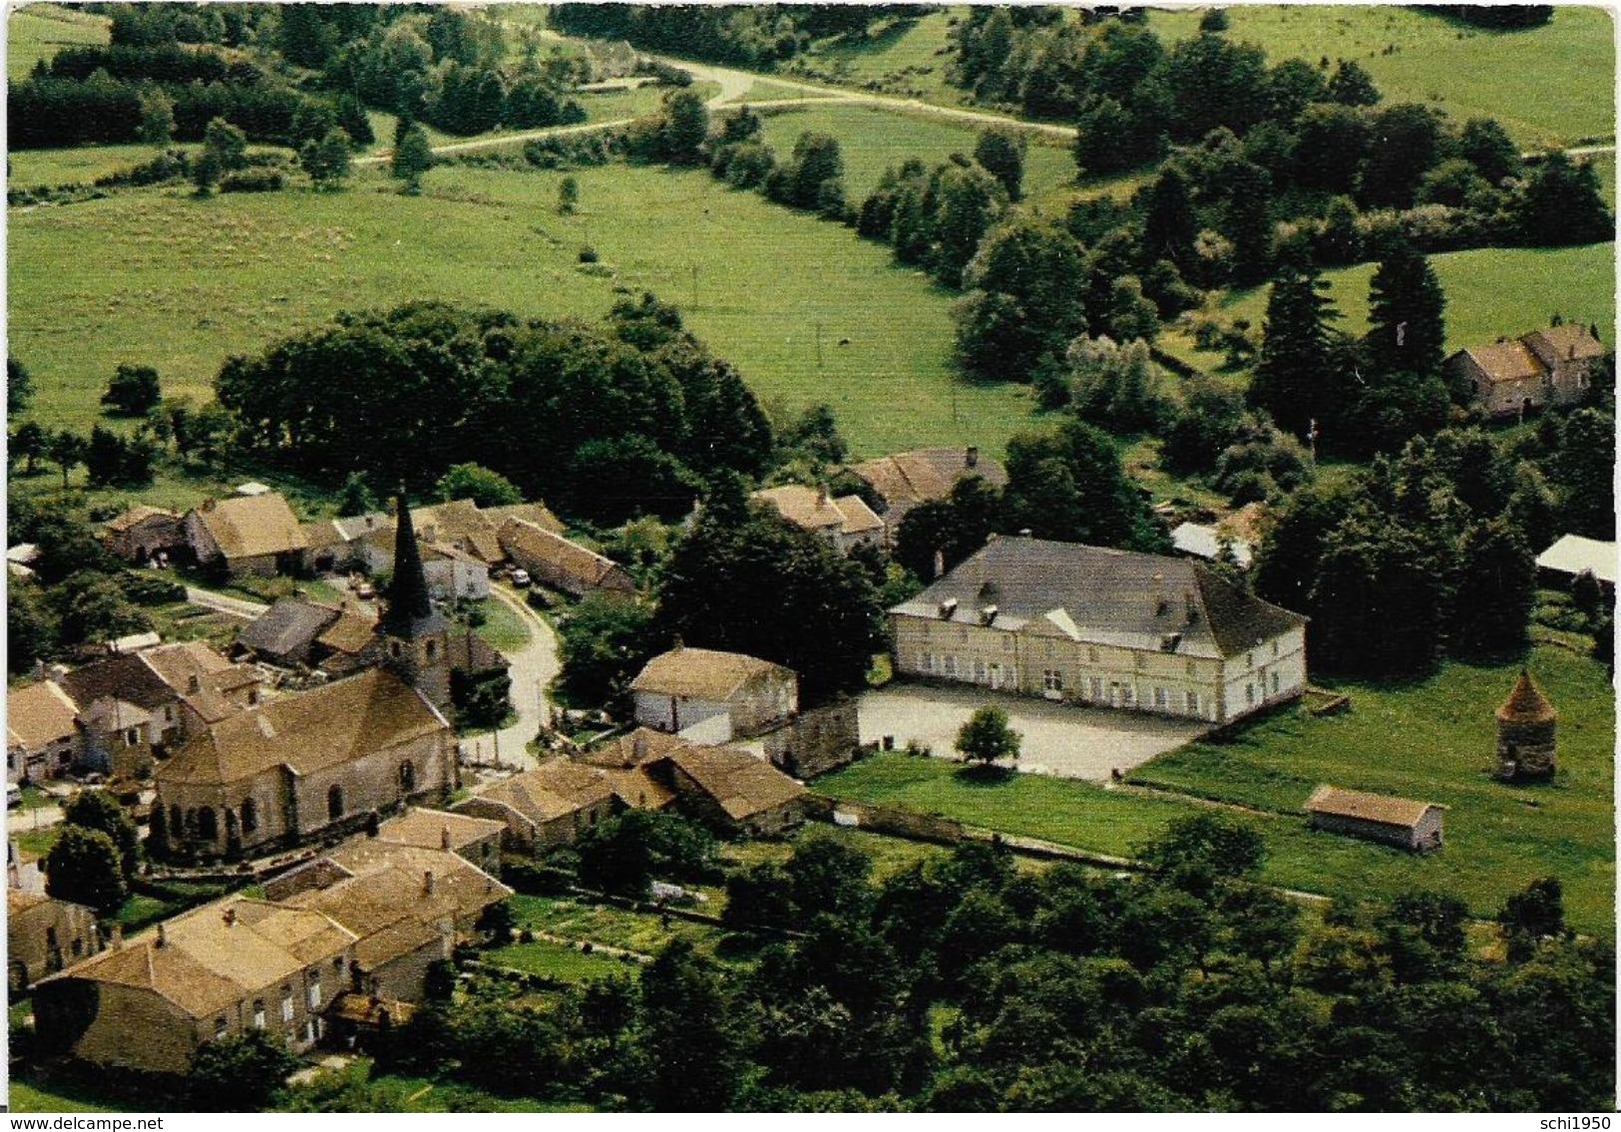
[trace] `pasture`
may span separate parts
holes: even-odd
[[[9,79],[24,79],[38,61],[51,59],[63,47],[107,44],[109,38],[110,22],[105,16],[43,3],[9,11],[7,21],[6,70]]]
[[[227,357],[327,322],[335,313],[431,298],[498,306],[528,316],[601,318],[623,291],[652,291],[680,306],[690,327],[743,374],[762,401],[793,411],[826,400],[858,458],[916,446],[976,443],[998,454],[1011,434],[1031,424],[1029,393],[1024,387],[967,384],[953,375],[950,296],[919,273],[893,266],[888,248],[856,238],[852,231],[727,188],[705,172],[616,166],[578,171],[580,211],[564,218],[555,211],[560,174],[443,167],[431,171],[421,197],[403,197],[378,168],[361,169],[345,191],[225,195],[202,201],[180,188],[131,192],[67,207],[12,211],[8,252],[11,348],[38,378],[34,414],[52,427],[86,429],[99,417],[97,399],[118,362],[156,364],[168,393],[208,397],[211,380]],[[596,249],[602,262],[583,271],[577,255],[584,244]]]
[[[1603,339],[1615,342],[1615,244],[1608,243],[1565,248],[1477,249],[1429,257],[1446,297],[1447,351],[1490,343],[1502,335],[1518,335],[1545,325],[1556,311],[1567,321],[1598,325]],[[1336,306],[1343,316],[1335,325],[1349,334],[1366,332],[1368,288],[1375,266],[1370,263],[1324,273]],[[1224,323],[1246,318],[1259,329],[1264,317],[1269,288],[1263,287],[1224,295],[1212,310]],[[1223,361],[1220,353],[1197,350],[1188,334],[1172,326],[1162,337],[1162,348],[1200,368],[1213,369]]]
[[[1614,138],[1614,31],[1608,11],[1597,6],[1557,6],[1550,22],[1539,28],[1514,31],[1483,31],[1440,14],[1399,6],[1236,5],[1226,8],[1230,22],[1228,39],[1260,45],[1272,64],[1294,56],[1315,63],[1322,58],[1355,60],[1371,74],[1386,103],[1421,102],[1443,110],[1460,123],[1472,117],[1495,116],[1526,149],[1576,145],[1583,139],[1608,140]],[[1148,23],[1167,43],[1195,35],[1202,9],[1150,10]]]
[[[947,48],[950,23],[964,9],[938,9],[915,19],[898,19],[876,25],[872,35],[859,38],[840,36],[821,41],[806,55],[783,68],[787,72],[799,72],[854,87],[872,84],[883,91],[948,106],[963,105],[964,93],[946,83],[943,75],[950,56],[939,53]]]
[[[1270,851],[1263,877],[1283,887],[1327,895],[1390,897],[1412,886],[1451,891],[1467,901],[1476,916],[1491,917],[1506,897],[1542,875],[1558,875],[1564,884],[1567,919],[1580,930],[1611,935],[1614,930],[1613,702],[1601,666],[1557,648],[1537,648],[1528,662],[1560,713],[1560,777],[1549,786],[1524,788],[1500,785],[1486,775],[1494,750],[1493,712],[1512,686],[1517,664],[1477,667],[1448,662],[1429,680],[1399,689],[1347,684],[1354,705],[1347,716],[1318,720],[1292,711],[1258,722],[1227,744],[1197,744],[1161,756],[1128,776],[1129,782],[1172,793],[1101,788],[1087,783],[1026,775],[988,783],[939,760],[881,754],[817,781],[816,789],[830,795],[945,814],[972,825],[1041,838],[1109,855],[1128,855],[1178,817],[1207,810],[1205,798],[1255,809],[1227,811],[1265,834]],[[1423,858],[1385,847],[1306,829],[1302,807],[1313,786],[1323,781],[1447,804],[1445,849]]]
[[[801,133],[827,133],[839,141],[848,200],[857,205],[872,191],[887,168],[899,167],[907,158],[919,158],[929,169],[947,160],[953,152],[972,156],[980,131],[971,125],[918,115],[901,115],[883,108],[846,104],[808,107],[769,115],[764,122],[765,140],[776,150],[779,160],[786,160]],[[1031,136],[1025,164],[1024,191],[1033,198],[1073,184],[1077,169],[1069,147]]]

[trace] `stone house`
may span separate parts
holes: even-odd
[[[174,1074],[186,1073],[202,1043],[255,1029],[271,1030],[283,1036],[294,1051],[310,1049],[324,1032],[322,1015],[335,996],[348,986],[358,937],[325,914],[234,894],[178,916],[125,942],[116,938],[107,950],[42,980],[33,991],[38,1042],[47,1055],[70,1055],[101,1066]]]
[[[490,596],[489,566],[482,560],[452,545],[430,544],[423,548],[423,565],[430,592],[435,599],[452,601],[461,599],[482,600]]]
[[[1472,347],[1456,352],[1444,361],[1443,370],[1452,387],[1467,390],[1474,401],[1493,417],[1508,417],[1550,405],[1568,405],[1583,398],[1603,374],[1603,363],[1608,352],[1592,329],[1573,324],[1562,324],[1482,347]]]
[[[582,833],[613,816],[617,809],[612,785],[605,771],[560,757],[514,777],[485,786],[452,807],[453,812],[503,823],[506,830],[503,843],[528,852],[573,843]]]
[[[57,683],[49,679],[10,690],[7,695],[6,719],[8,744],[7,779],[9,783],[37,782],[60,777],[71,769],[78,752],[78,707]]]
[[[851,763],[859,755],[860,745],[858,702],[854,699],[845,699],[795,714],[787,725],[766,735],[764,741],[767,760],[775,767],[796,779],[810,779]]]
[[[968,684],[1062,702],[1139,711],[1222,724],[1302,695],[1306,684],[1305,617],[1254,598],[1197,562],[1020,536],[996,538],[914,598],[888,610],[896,675]]]
[[[377,840],[383,843],[404,845],[425,849],[439,849],[453,852],[487,873],[498,876],[502,836],[506,828],[502,822],[449,811],[413,807],[380,823]]]
[[[156,806],[165,807],[166,831],[171,847],[210,858],[242,856],[294,843],[356,823],[372,811],[388,811],[408,802],[445,795],[456,786],[455,740],[450,724],[423,693],[386,668],[375,668],[306,692],[284,696],[214,724],[186,740],[155,772]]]
[[[95,909],[83,905],[53,898],[47,895],[8,887],[6,950],[9,986],[13,992],[25,989],[37,980],[95,953],[101,948]]]
[[[187,541],[182,517],[171,511],[138,504],[107,522],[103,528],[102,545],[112,554],[131,563],[145,563],[161,552],[168,553],[185,546]]]
[[[674,751],[665,759],[681,808],[727,835],[780,836],[804,822],[808,791],[797,782],[746,751],[728,747],[692,746]]]
[[[186,514],[184,521],[187,543],[200,566],[222,568],[231,578],[297,573],[303,566],[308,536],[284,498],[278,492],[252,496],[238,496],[220,500],[210,499]]]
[[[500,545],[514,565],[528,572],[536,582],[575,597],[601,591],[635,595],[636,583],[621,565],[563,536],[524,519],[508,518],[499,530]]]
[[[239,631],[235,647],[273,665],[290,668],[301,667],[318,668],[334,676],[347,674],[380,662],[381,644],[374,615],[350,603],[335,606],[294,597],[278,599],[268,610]]]
[[[751,499],[771,505],[787,521],[826,540],[841,553],[847,553],[859,544],[882,545],[887,541],[887,525],[858,494],[834,498],[828,490],[794,484],[755,491]]]
[[[1443,840],[1443,815],[1445,807],[1435,804],[1320,785],[1314,791],[1305,806],[1312,827],[1330,832],[1386,843],[1412,851],[1427,851],[1440,848]]]
[[[908,511],[920,503],[946,500],[959,481],[977,476],[996,488],[1006,487],[1007,475],[1003,464],[982,456],[976,445],[963,448],[934,448],[901,453],[855,464],[849,469],[871,487],[883,504],[880,511],[891,537]]]
[[[698,738],[706,742],[727,742],[736,737],[754,737],[785,723],[797,709],[797,675],[789,668],[743,654],[679,646],[650,660],[631,683],[636,723],[676,734],[708,723]]]

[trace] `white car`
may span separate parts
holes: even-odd
[[[531,579],[528,573],[524,569],[514,568],[511,573],[511,582],[514,587],[521,588],[528,587],[531,583]]]

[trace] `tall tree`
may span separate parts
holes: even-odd
[[[125,879],[133,878],[139,863],[140,841],[136,825],[123,808],[107,791],[83,790],[65,807],[63,813],[64,821],[71,825],[105,833],[119,850]]]
[[[317,189],[332,190],[340,187],[350,174],[352,141],[348,133],[340,127],[332,127],[318,140],[307,141],[300,151],[300,161]]]
[[[1332,384],[1329,322],[1339,316],[1327,294],[1327,285],[1314,265],[1284,266],[1272,287],[1263,324],[1263,342],[1249,394],[1251,403],[1269,412],[1282,430],[1298,438],[1305,436],[1313,420],[1324,416],[1335,400]]]
[[[1164,539],[1143,497],[1126,472],[1112,438],[1095,427],[1075,419],[1066,421],[1053,435],[1018,435],[1008,442],[1008,482],[1005,495],[1008,526],[1029,529],[1037,537],[1149,551],[1161,549]]]
[[[7,353],[7,380],[6,388],[7,414],[14,415],[20,413],[27,407],[34,393],[34,382],[28,370],[15,356]]]
[[[46,893],[60,900],[91,906],[103,915],[111,914],[122,905],[128,892],[118,848],[106,833],[69,824],[64,826],[45,858]]]
[[[434,158],[427,135],[420,125],[401,119],[400,123],[401,129],[397,130],[390,168],[393,176],[404,183],[404,191],[411,196],[421,193],[422,177],[433,166]]]
[[[1369,357],[1375,371],[1381,374],[1408,373],[1424,378],[1438,376],[1445,356],[1445,296],[1429,262],[1408,240],[1396,240],[1380,261],[1372,277],[1369,294]]]
[[[1001,183],[1010,201],[1017,202],[1022,198],[1022,183],[1027,142],[1023,134],[1003,129],[991,129],[980,133],[974,152],[974,159]]]
[[[1460,599],[1455,603],[1453,633],[1458,650],[1465,655],[1499,655],[1519,650],[1526,644],[1528,624],[1536,593],[1536,569],[1533,553],[1518,529],[1504,516],[1473,526],[1465,534],[1460,551],[1461,575],[1458,580]]]
[[[734,1028],[730,997],[714,965],[697,954],[689,942],[678,937],[645,969],[640,978],[641,1022],[636,1039],[648,1067],[647,1098],[655,1112],[713,1112],[727,1109],[740,1084],[740,1044]]]

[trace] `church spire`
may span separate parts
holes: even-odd
[[[381,626],[390,635],[407,638],[445,630],[444,618],[432,608],[427,580],[406,499],[403,492],[397,497],[394,569],[387,596],[387,605]]]

